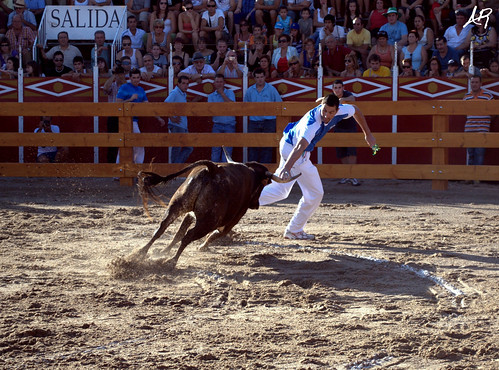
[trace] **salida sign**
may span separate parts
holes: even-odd
[[[46,6],[45,13],[46,39],[57,39],[57,34],[62,31],[68,32],[70,40],[92,40],[94,37],[94,31],[101,30],[106,33],[106,40],[113,40],[118,30],[121,22],[123,21],[126,29],[126,7],[122,6]]]

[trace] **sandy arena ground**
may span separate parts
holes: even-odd
[[[499,184],[468,185],[452,182],[446,192],[431,191],[430,181],[365,180],[360,188],[339,184],[332,180],[324,180],[326,196],[305,230],[318,235],[316,242],[285,241],[281,236],[300,196],[297,186],[288,200],[256,211],[250,210],[235,228],[235,234],[205,252],[198,251],[199,241],[186,248],[175,270],[162,273],[143,273],[127,279],[112,277],[109,262],[148,242],[165,209],[151,206],[152,219],[145,217],[135,188],[121,187],[110,179],[44,179],[0,178],[0,301],[0,367],[4,369],[80,368],[235,369],[241,368],[288,369],[499,369]],[[174,224],[153,247],[149,256],[158,257],[157,250],[167,245],[179,223]],[[180,182],[161,188],[170,196]]]

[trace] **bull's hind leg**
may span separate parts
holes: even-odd
[[[180,246],[175,256],[166,262],[166,266],[169,268],[174,268],[181,254],[187,245],[194,241],[206,236],[209,232],[213,230],[213,226],[207,222],[201,223],[197,220],[196,224],[193,228],[189,230],[183,238]]]
[[[194,222],[195,218],[191,213],[188,213],[184,218],[180,227],[173,239],[168,246],[161,251],[161,254],[165,254],[169,252],[172,248],[175,245],[182,240],[191,224]]]
[[[217,239],[221,237],[223,234],[217,229],[207,236],[206,240],[203,243],[200,247],[199,250],[202,251],[208,251],[208,244]]]
[[[182,214],[182,208],[177,206],[169,206],[166,212],[163,220],[158,228],[154,233],[151,239],[144,247],[140,248],[133,252],[129,257],[131,259],[143,259],[147,255],[148,251],[154,242],[160,237],[161,237],[170,224]]]

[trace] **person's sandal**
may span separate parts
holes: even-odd
[[[289,231],[285,231],[284,236],[284,238],[292,240],[313,240],[315,239],[315,235],[305,233],[304,231],[300,231],[295,233]]]

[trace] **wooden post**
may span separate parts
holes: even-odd
[[[449,115],[434,115],[432,123],[434,128],[432,128],[434,136],[437,141],[437,146],[442,140],[442,133],[448,132],[449,128]],[[434,166],[445,165],[449,164],[448,157],[448,148],[440,147],[433,147],[432,150],[432,163]],[[432,190],[448,190],[448,180],[432,180]],[[441,171],[437,169],[438,173],[441,173]]]
[[[120,166],[121,175],[120,178],[120,185],[129,186],[133,186],[133,177],[125,177],[125,174],[128,172],[127,169],[131,168],[133,164],[133,147],[127,146],[126,133],[132,133],[133,126],[132,123],[132,116],[131,115],[127,116],[119,116],[119,132],[124,134],[124,147],[119,148]],[[123,110],[125,114],[130,113],[130,109],[124,103],[124,110]]]

